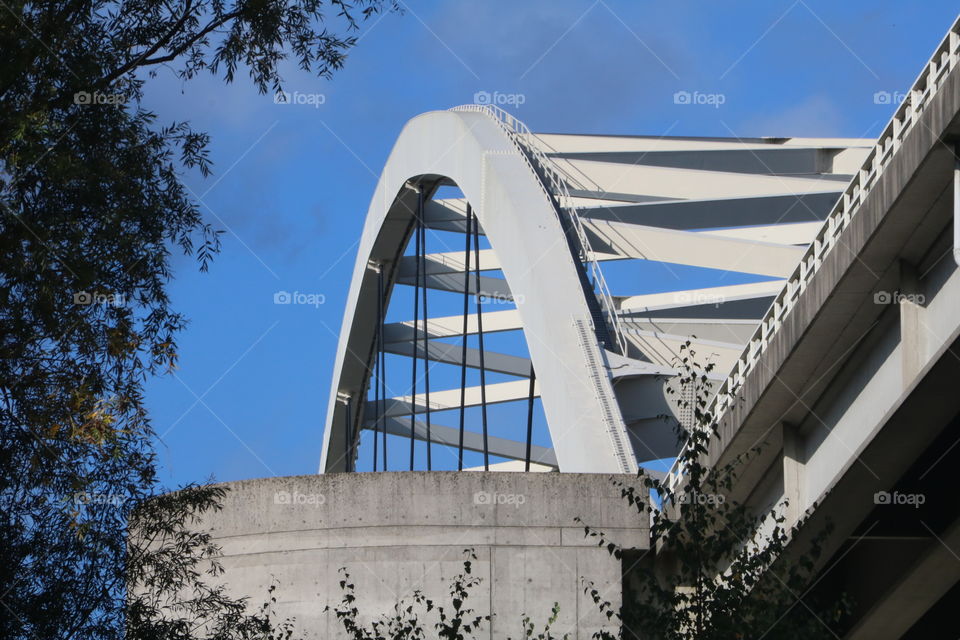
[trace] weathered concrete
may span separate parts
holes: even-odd
[[[449,472],[331,474],[261,479],[229,483],[223,510],[204,519],[223,552],[224,580],[233,594],[250,596],[253,605],[263,601],[270,582],[278,583],[278,613],[297,618],[297,627],[309,638],[345,638],[336,618],[322,609],[340,602],[339,569],[345,566],[356,584],[360,610],[368,620],[391,609],[397,600],[417,589],[443,603],[449,579],[461,571],[465,548],[475,550],[474,574],[483,580],[472,592],[468,604],[481,613],[495,612],[495,618],[478,637],[521,637],[520,617],[526,612],[540,624],[545,622],[555,601],[560,605],[557,634],[570,633],[570,638],[589,638],[605,621],[583,590],[582,579],[593,581],[616,607],[621,601],[621,564],[585,536],[576,516],[629,548],[648,548],[648,527],[620,496],[613,479],[635,480],[631,477],[590,474]]]
[[[737,401],[725,415],[720,426],[721,439],[712,449],[712,462],[722,464],[767,438],[781,421],[799,425],[807,416],[813,400],[826,391],[838,365],[873,328],[890,305],[876,304],[875,293],[903,293],[905,286],[899,274],[900,262],[922,263],[952,217],[948,188],[951,183],[954,160],[951,149],[941,141],[960,135],[960,67],[944,78],[942,87],[920,117],[920,123],[911,131],[841,237],[837,248],[830,252],[803,292],[739,392]],[[752,465],[758,473],[770,465],[770,458],[760,456]],[[924,346],[925,355],[930,356],[938,346],[933,342]],[[918,370],[920,361],[903,365]],[[907,288],[923,286],[914,279]],[[921,275],[931,265],[925,264],[919,269]],[[941,342],[947,341],[948,332],[944,329]],[[744,480],[755,480],[747,470]]]
[[[721,421],[720,438],[711,451],[711,464],[724,464],[762,441],[768,445],[739,475],[731,494],[763,510],[788,498],[791,520],[808,509],[813,511],[787,551],[802,556],[813,539],[829,529],[831,533],[820,540],[822,573],[817,580],[854,601],[848,638],[926,637],[907,635],[914,624],[936,625],[938,603],[960,580],[960,563],[944,561],[944,547],[952,555],[960,520],[956,498],[936,500],[935,470],[957,441],[952,435],[960,409],[956,381],[960,375],[960,318],[956,313],[960,296],[960,272],[951,257],[953,149],[944,142],[960,138],[960,67],[940,79],[939,91],[928,102],[847,227],[839,234],[837,247],[828,253],[739,390],[737,400]],[[890,508],[888,496],[900,493],[931,503],[926,512]]]

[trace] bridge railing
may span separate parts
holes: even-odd
[[[590,273],[605,320],[620,353],[625,355],[627,351],[626,337],[621,327],[614,300],[583,226],[579,210],[569,192],[568,183],[572,180],[533,141],[536,137],[526,124],[505,110],[494,105],[482,104],[455,106],[451,111],[468,111],[484,113],[498,123],[518,149],[535,175],[546,177],[546,184],[541,180],[540,185],[549,199],[556,200],[568,213],[579,244],[578,250],[580,261],[589,266]]]
[[[909,91],[903,95],[903,99],[864,162],[824,222],[814,241],[810,244],[797,267],[765,315],[727,378],[719,389],[712,407],[713,420],[719,422],[732,405],[746,378],[762,356],[829,253],[838,244],[840,235],[850,224],[863,202],[917,123],[920,116],[940,89],[948,75],[960,63],[960,18],[957,19]],[[683,470],[676,462],[668,473],[667,482],[674,488],[683,476]],[[891,102],[900,96],[891,93]]]

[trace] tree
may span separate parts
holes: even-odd
[[[176,337],[186,320],[171,307],[167,292],[172,247],[196,256],[203,271],[219,248],[218,232],[207,224],[181,181],[186,171],[210,174],[206,135],[183,122],[163,124],[140,104],[144,82],[163,65],[186,80],[206,71],[231,82],[244,71],[261,92],[282,89],[280,66],[287,58],[325,78],[342,66],[360,20],[392,6],[388,0],[174,0],[66,0],[5,3],[0,10],[0,235],[0,547],[0,627],[8,637],[78,638],[136,634],[123,620],[124,581],[117,572],[139,552],[126,550],[127,525],[136,504],[158,495],[150,422],[143,403],[144,380],[177,365]],[[213,508],[216,496],[207,493],[205,500],[159,501],[173,511],[155,522],[190,523],[184,508]],[[204,614],[240,615],[223,598]],[[189,563],[166,567],[193,580]],[[210,548],[196,544],[185,548],[203,558]]]
[[[474,549],[464,549],[463,571],[451,578],[448,587],[449,602],[442,604],[428,597],[419,589],[395,603],[392,613],[382,614],[368,624],[363,623],[355,586],[347,568],[340,568],[342,578],[339,583],[342,593],[341,602],[334,608],[327,607],[324,611],[332,611],[351,640],[422,640],[433,637],[445,640],[469,640],[482,631],[483,625],[491,620],[494,614],[480,614],[468,606],[468,600],[472,589],[481,583],[482,579],[473,575],[473,564],[477,558]],[[522,638],[534,640],[560,640],[550,630],[558,618],[560,610],[559,603],[554,603],[551,613],[541,632],[537,632],[534,624],[526,613],[521,617]],[[436,621],[431,624],[427,619],[432,613]]]
[[[472,566],[477,557],[472,549],[464,549],[463,571],[451,578],[448,589],[450,602],[445,606],[425,596],[421,590],[415,590],[409,597],[401,599],[394,605],[392,614],[382,614],[367,626],[362,622],[355,587],[347,568],[340,568],[342,578],[339,584],[343,594],[340,603],[334,608],[327,607],[325,611],[332,611],[350,638],[354,640],[423,640],[429,637],[436,637],[445,640],[465,640],[472,637],[492,616],[480,614],[466,605],[471,589],[480,584],[481,579],[473,575]],[[434,633],[427,632],[428,624],[424,620],[432,611],[437,620],[432,625]]]
[[[681,347],[678,365],[680,373],[667,389],[676,398],[681,413],[692,415],[692,421],[677,424],[679,442],[686,443],[675,464],[681,473],[678,481],[655,478],[643,469],[638,473],[639,485],[616,480],[626,501],[639,517],[650,523],[650,553],[643,559],[630,558],[636,567],[632,572],[634,599],[625,598],[620,614],[616,614],[591,584],[586,588],[608,617],[619,616],[622,622],[621,637],[649,640],[727,640],[734,638],[812,639],[837,637],[831,627],[837,625],[848,610],[842,598],[826,604],[809,595],[822,540],[830,531],[813,536],[813,543],[794,559],[784,552],[805,521],[786,525],[786,502],[759,513],[729,495],[742,466],[764,446],[760,445],[721,467],[711,467],[705,459],[712,441],[718,437],[718,425],[712,412],[711,364],[700,365],[689,342]],[[618,558],[625,558],[625,551],[599,531],[585,525],[585,534]]]
[[[850,605],[842,595],[827,602],[810,593],[823,540],[829,533],[829,528],[812,537],[813,542],[800,553],[785,553],[806,520],[786,525],[786,501],[760,513],[729,497],[738,474],[747,461],[761,451],[762,444],[720,467],[709,466],[706,457],[710,445],[718,436],[718,426],[712,411],[712,364],[700,365],[689,342],[682,346],[677,364],[680,373],[669,384],[668,393],[676,398],[679,413],[693,416],[689,421],[676,423],[678,441],[685,444],[675,464],[682,471],[678,480],[660,479],[641,469],[635,481],[614,480],[627,504],[642,522],[650,522],[650,551],[638,557],[586,523],[584,533],[616,558],[631,563],[622,605],[618,611],[593,583],[584,583],[585,593],[611,625],[593,633],[595,640],[638,638],[645,640],[716,640],[773,638],[803,640],[835,638]],[[383,616],[367,628],[359,623],[360,612],[354,586],[344,569],[343,600],[334,611],[352,639],[365,640],[374,638],[411,639],[428,637],[422,614],[433,610],[434,603],[417,590],[411,598],[398,602],[391,616]],[[469,560],[463,573],[454,580],[450,594],[456,610],[473,615],[463,604],[479,579],[465,579],[470,573]],[[541,633],[525,614],[522,620],[523,637],[550,640],[559,609],[556,603]],[[481,617],[472,626],[476,631]]]

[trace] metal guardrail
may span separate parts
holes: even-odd
[[[574,318],[574,326],[577,332],[578,340],[589,369],[594,388],[594,394],[600,406],[604,423],[612,446],[621,468],[621,473],[637,473],[637,464],[630,446],[623,418],[608,376],[601,372],[603,368],[600,351],[595,339],[591,340],[591,333],[582,320]]]
[[[836,246],[840,234],[846,229],[864,201],[917,122],[920,115],[940,89],[946,77],[960,62],[960,18],[958,18],[937,48],[883,131],[863,164],[839,199],[793,273],[761,321],[756,331],[716,395],[712,409],[714,420],[719,422],[733,403],[747,376],[754,368],[776,334],[830,251]],[[676,486],[683,474],[683,470],[675,462],[669,471],[667,480],[670,487]]]
[[[480,112],[488,115],[504,130],[508,137],[518,149],[524,159],[535,175],[546,177],[546,185],[543,180],[537,180],[549,199],[556,199],[562,207],[568,212],[578,239],[580,261],[589,265],[590,272],[602,310],[609,328],[612,332],[620,353],[625,355],[627,351],[626,338],[620,324],[613,298],[582,224],[579,211],[571,197],[563,171],[532,141],[536,136],[522,121],[503,109],[494,105],[471,104],[454,107],[450,111]]]

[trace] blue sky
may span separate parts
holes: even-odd
[[[214,477],[219,480],[312,473],[317,469],[337,336],[355,256],[354,249],[379,172],[403,123],[421,112],[472,102],[477,91],[523,95],[523,105],[507,106],[535,131],[658,135],[875,137],[895,107],[875,102],[874,93],[906,91],[956,16],[955,2],[768,0],[709,3],[701,0],[662,2],[568,0],[486,1],[409,1],[406,13],[377,16],[361,26],[359,43],[333,80],[320,80],[290,66],[284,89],[304,95],[322,95],[322,104],[276,104],[242,79],[231,86],[209,76],[183,83],[165,68],[147,85],[146,106],[157,112],[160,122],[185,119],[211,134],[214,177],[185,176],[209,221],[224,231],[223,250],[206,275],[199,272],[192,258],[174,257],[173,305],[192,321],[180,338],[180,370],[149,382],[147,396],[159,442],[163,482],[172,485]],[[723,94],[723,105],[677,105],[672,98],[677,91]],[[315,294],[318,305],[274,305],[277,290]]]

